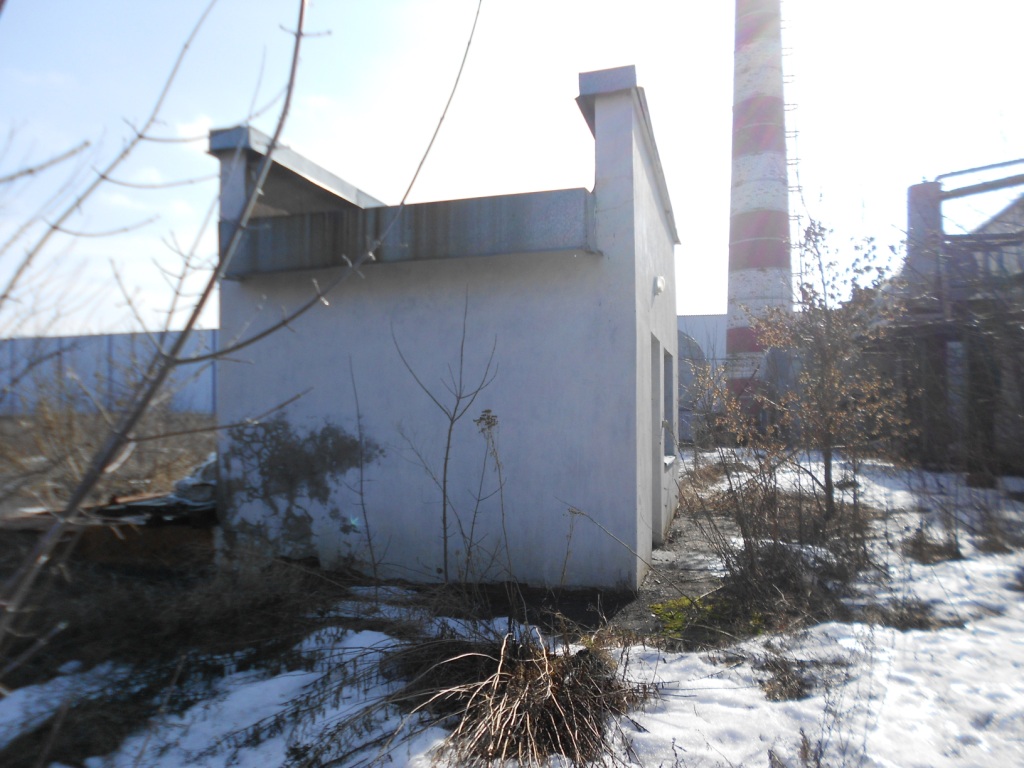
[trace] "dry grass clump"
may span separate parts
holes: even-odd
[[[779,656],[767,658],[755,664],[754,669],[762,674],[757,680],[769,701],[797,701],[809,697],[813,691],[813,680],[808,673],[808,663]]]
[[[1012,581],[1007,584],[1007,587],[1015,591],[1024,593],[1024,568],[1019,568],[1015,574]]]
[[[385,663],[386,670],[409,680],[391,700],[414,712],[428,714],[429,720],[453,728],[441,751],[454,764],[462,766],[485,766],[513,761],[524,766],[543,765],[552,755],[561,755],[578,765],[603,760],[611,754],[612,722],[653,693],[649,685],[630,682],[618,674],[615,662],[602,650],[594,648],[551,650],[527,629],[482,639],[467,639],[442,633],[436,640],[406,646],[390,654]]]
[[[923,525],[917,528],[915,532],[905,539],[900,546],[903,555],[923,564],[932,564],[945,561],[962,559],[962,553],[958,543],[954,537],[948,536],[941,538],[937,538]]]
[[[703,488],[710,488],[722,480],[727,475],[727,468],[718,460],[713,461],[703,458],[699,461],[694,461],[684,472],[684,479],[695,486]]]
[[[1024,546],[1024,534],[1021,530],[1019,524],[1002,518],[990,512],[982,515],[973,540],[974,545],[979,551],[991,554],[1006,554]]]
[[[936,615],[934,608],[930,603],[915,597],[902,597],[887,602],[868,606],[858,612],[858,619],[870,623],[890,627],[902,632],[913,630],[922,630],[929,631],[946,628],[961,628],[965,625],[963,620],[954,618],[942,618]]]
[[[341,679],[329,672],[302,698],[289,706],[296,713],[317,712],[336,699],[339,691],[357,686],[369,693],[366,700],[307,739],[300,739],[290,747],[288,768],[320,768],[327,765],[371,767],[389,764],[396,749],[437,726],[450,732],[434,754],[439,764],[475,768],[504,765],[541,766],[557,755],[573,765],[617,763],[613,739],[618,732],[617,719],[655,692],[652,684],[631,682],[618,672],[617,664],[605,651],[595,648],[550,647],[532,627],[510,621],[503,632],[490,622],[441,620],[430,630],[383,649],[368,649],[349,660]],[[377,695],[382,682],[387,693]]]

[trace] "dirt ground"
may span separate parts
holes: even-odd
[[[658,621],[651,612],[652,605],[684,596],[700,596],[715,588],[719,582],[718,576],[708,565],[716,561],[695,520],[695,510],[679,510],[676,515],[664,542],[655,548],[652,554],[652,568],[634,599],[625,601],[614,614],[608,617],[612,629],[627,634],[645,636],[658,632]]]

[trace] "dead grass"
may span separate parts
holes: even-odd
[[[372,766],[387,764],[390,752],[435,725],[450,731],[435,755],[442,764],[480,767],[504,764],[531,766],[549,765],[552,756],[560,755],[573,765],[615,763],[613,744],[622,718],[656,691],[652,684],[629,681],[620,671],[625,666],[595,642],[573,645],[567,638],[580,635],[580,628],[567,618],[548,616],[547,625],[561,628],[561,640],[554,642],[527,620],[487,617],[501,603],[527,616],[538,610],[537,594],[519,593],[512,584],[488,589],[467,586],[458,606],[450,602],[460,589],[453,585],[422,591],[432,619],[401,638],[381,653],[371,648],[346,664],[345,686],[383,690],[304,742],[292,746],[288,768],[312,768],[327,765]],[[304,712],[316,711],[340,688],[328,675],[312,686],[304,700],[289,705]],[[442,606],[455,607],[460,618],[436,618]],[[401,724],[394,726],[396,712]]]
[[[603,650],[595,647],[572,650],[566,647],[553,652],[528,630],[475,640],[441,635],[433,640],[402,648],[389,655],[384,664],[389,671],[408,681],[391,700],[411,712],[427,714],[431,721],[448,724],[452,729],[441,751],[459,766],[485,766],[513,761],[522,766],[544,766],[552,755],[562,755],[577,766],[603,759],[612,753],[610,738],[614,719],[625,714],[653,693],[648,685],[628,682],[617,673],[617,663]]]
[[[982,515],[979,527],[973,538],[974,545],[979,551],[991,554],[1006,554],[1024,546],[1024,533],[1020,530],[1019,525],[1000,518],[996,515],[991,513]]]
[[[753,668],[758,674],[758,683],[769,701],[795,701],[808,698],[814,692],[816,681],[814,671],[817,667],[822,666],[820,662],[801,660],[778,655],[773,655],[755,663]]]
[[[29,506],[60,507],[84,473],[86,467],[107,435],[108,423],[96,413],[84,413],[52,403],[42,402],[32,414],[0,419],[0,500],[6,507]],[[140,436],[176,435],[131,444],[122,456],[123,463],[102,478],[88,498],[87,503],[100,503],[117,497],[170,492],[175,482],[207,457],[215,448],[214,417],[199,414],[177,413],[158,408],[145,416],[135,432]]]
[[[1024,568],[1020,568],[1015,572],[1013,580],[1008,585],[1009,588],[1018,592],[1024,593]]]
[[[131,663],[178,658],[182,653],[254,655],[295,642],[317,622],[309,617],[343,593],[343,588],[312,568],[277,560],[265,566],[228,571],[209,567],[196,571],[167,568],[141,568],[66,561],[49,573],[45,589],[36,594],[23,619],[21,633],[27,638],[37,637],[59,622],[66,622],[68,627],[49,642],[45,653],[8,685],[17,685],[47,676],[66,661],[74,660],[88,666],[112,659]]]
[[[858,612],[857,618],[867,623],[890,627],[900,631],[919,630],[929,631],[946,628],[963,628],[964,620],[948,618],[944,619],[937,616],[931,604],[917,598],[907,597],[868,606]]]
[[[681,477],[680,488],[681,492],[691,491],[704,492],[711,488],[721,480],[726,474],[726,469],[720,461],[716,460],[712,461],[703,456],[698,459],[686,464]]]
[[[900,546],[901,553],[905,556],[923,564],[933,564],[946,561],[962,559],[963,556],[957,541],[949,535],[939,539],[931,533],[926,526],[921,525],[910,536],[903,540]]]
[[[758,682],[769,701],[793,701],[805,699],[810,696],[813,689],[813,685],[806,675],[804,666],[789,659],[769,659],[754,667],[758,672],[765,673],[766,677],[761,677]]]
[[[328,707],[345,685],[373,684],[374,677],[392,682],[389,694],[352,718],[325,730],[316,741],[292,745],[288,765],[318,767],[340,755],[370,765],[393,742],[390,732],[381,736],[373,718],[403,713],[412,735],[437,723],[451,730],[443,750],[454,765],[481,766],[512,759],[523,765],[543,765],[556,753],[579,765],[609,757],[619,718],[654,692],[652,686],[624,680],[614,658],[597,646],[551,646],[528,624],[508,620],[506,633],[478,617],[458,620],[459,632],[444,623],[395,621],[395,626],[368,626],[332,611],[351,583],[344,574],[323,574],[306,565],[281,561],[229,571],[109,566],[67,560],[48,574],[47,592],[35,600],[23,626],[26,644],[60,620],[69,624],[7,682],[12,685],[30,684],[66,671],[70,660],[83,672],[109,660],[118,665],[107,686],[75,696],[68,705],[0,750],[0,765],[21,768],[37,765],[38,758],[79,766],[89,757],[107,754],[161,713],[175,714],[202,700],[227,670],[263,669],[273,673],[314,668],[314,657],[298,650],[300,640],[315,630],[335,625],[340,633],[369,628],[387,632],[398,644],[374,662],[376,650],[367,648],[361,659],[330,666],[284,714],[228,736],[220,746],[230,749],[251,744],[289,727],[292,720]],[[481,595],[474,589],[461,600],[463,612],[472,617]],[[450,606],[452,594],[431,595],[429,589],[422,599]],[[560,621],[566,637],[580,630],[567,619]],[[25,648],[11,647],[8,659]]]
[[[8,647],[3,658],[12,660],[63,621],[67,627],[49,638],[42,649],[3,681],[12,688],[53,678],[70,661],[83,671],[109,661],[128,671],[104,690],[78,697],[62,712],[21,735],[0,752],[0,765],[12,768],[35,766],[44,750],[55,761],[79,766],[86,757],[108,753],[162,709],[178,712],[200,699],[209,684],[227,671],[256,668],[280,671],[309,667],[311,660],[295,648],[300,639],[328,622],[326,609],[346,593],[345,575],[323,574],[301,564],[276,561],[264,567],[243,568],[235,571],[111,567],[66,560],[49,570],[44,589],[37,592],[19,627],[20,641]]]

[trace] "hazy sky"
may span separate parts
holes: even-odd
[[[733,4],[732,0],[484,0],[480,23],[459,93],[411,199],[418,201],[593,185],[593,142],[575,103],[579,72],[634,63],[646,92],[681,238],[677,262],[680,313],[724,312],[729,205]],[[835,243],[841,251],[851,237],[873,236],[885,247],[903,239],[906,186],[939,173],[1024,157],[1024,100],[1019,98],[1016,74],[1024,4],[1000,0],[783,0],[791,146],[794,214],[815,216],[837,230]],[[8,0],[0,17],[0,122],[8,139],[0,159],[0,175],[88,139],[91,155],[33,181],[0,191],[0,234],[3,238],[75,169],[82,179],[119,149],[134,124],[146,117],[183,42],[208,0]],[[289,146],[387,203],[397,203],[414,170],[450,90],[475,12],[476,0],[313,0],[304,47],[296,103],[283,137]],[[177,261],[162,241],[191,242],[217,187],[213,180],[158,192],[107,186],[74,218],[73,228],[93,232],[124,227],[158,215],[158,220],[120,237],[57,241],[35,284],[37,296],[61,296],[61,308],[88,307],[59,324],[62,333],[127,329],[131,319],[111,281],[111,260],[149,313],[167,304],[154,260],[169,268]],[[279,92],[285,79],[297,0],[220,0],[199,34],[164,108],[159,136],[202,137],[209,128],[236,124]],[[117,177],[143,183],[208,176],[217,170],[202,142],[145,145]],[[975,198],[946,211],[948,231],[972,227],[1001,207],[1006,195]],[[201,241],[202,255],[212,258],[216,242],[212,229]],[[254,121],[266,131],[273,126],[273,110]]]

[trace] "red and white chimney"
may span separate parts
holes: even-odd
[[[790,254],[788,185],[783,87],[780,0],[736,0],[731,204],[727,335],[726,339],[727,371],[731,392],[741,396],[752,391],[766,375],[766,357],[750,320],[770,307],[787,308],[792,307],[792,279]]]

